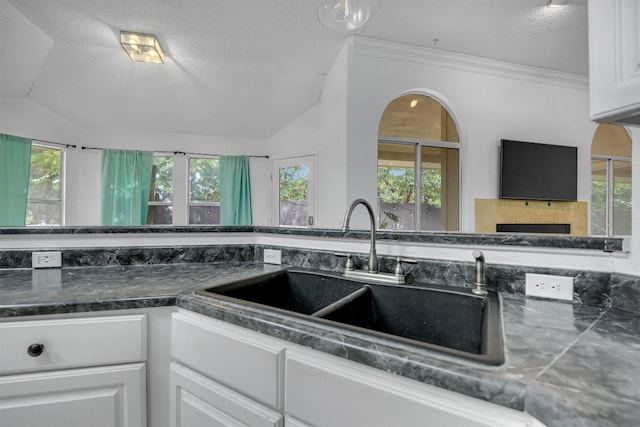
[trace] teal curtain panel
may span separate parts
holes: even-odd
[[[28,139],[0,133],[0,226],[25,226],[26,221],[28,194],[31,157],[31,147],[32,141]]]
[[[252,218],[251,191],[249,160],[247,156],[220,156],[221,214],[221,225],[252,225]]]
[[[149,152],[126,150],[117,150],[105,149],[102,153],[101,209],[102,225],[142,225],[146,224],[147,211],[153,162],[153,153]]]

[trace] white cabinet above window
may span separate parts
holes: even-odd
[[[636,125],[640,126],[640,3],[636,0],[589,0],[588,7],[589,15],[590,94],[592,119],[599,122],[607,122]]]

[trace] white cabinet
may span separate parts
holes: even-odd
[[[508,427],[543,426],[536,420],[527,414],[398,376],[342,359],[301,348],[287,350],[285,375],[286,383],[285,411],[296,420],[296,425],[330,426],[335,427],[361,425],[369,427],[399,425],[404,427],[421,426],[474,427]]]
[[[177,427],[228,426],[274,427],[283,425],[283,419],[280,413],[264,406],[228,388],[181,365],[174,363],[170,369],[170,382],[171,394],[170,411],[171,425]]]
[[[6,376],[0,377],[0,425],[8,427],[37,427],[41,426],[54,427],[87,427],[142,426],[146,425],[146,409],[144,405],[145,387],[145,367],[143,363],[104,367],[54,371]]]
[[[306,427],[366,426],[370,427],[400,425],[404,427],[416,426],[513,427],[545,427],[530,415],[396,375],[284,341],[184,310],[172,315],[172,355],[176,361],[172,364],[170,376],[171,427],[188,427],[204,425],[236,425]]]
[[[227,426],[246,425],[255,426],[280,426],[284,424],[281,408],[283,404],[282,369],[284,362],[284,344],[251,331],[200,315],[183,311],[172,314],[171,353],[176,362],[172,363],[170,371],[170,427]]]
[[[24,320],[0,322],[0,340],[2,347],[0,354],[0,418],[3,427],[56,426],[124,426],[129,427],[146,425],[146,345],[147,317],[143,314],[121,316],[69,318],[38,320]]]
[[[589,26],[590,96],[592,119],[596,121],[640,125],[640,2],[636,0],[588,0]]]

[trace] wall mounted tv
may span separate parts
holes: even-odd
[[[505,199],[540,200],[553,201],[577,201],[577,147],[564,146],[508,140],[502,139],[500,147],[500,176],[499,197]]]

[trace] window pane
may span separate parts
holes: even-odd
[[[151,225],[164,225],[173,223],[173,219],[172,215],[173,211],[173,206],[167,205],[149,205],[148,207],[146,224]]]
[[[613,196],[614,210],[613,215],[614,235],[618,236],[627,235],[631,235],[631,213],[632,209],[631,184],[632,169],[631,162],[625,161],[614,161],[614,189]]]
[[[60,200],[60,192],[61,152],[60,150],[36,146],[32,146],[29,192],[29,198],[33,199],[56,200]]]
[[[459,210],[458,206],[459,194],[459,176],[458,172],[459,160],[459,150],[424,146],[422,150],[421,204],[421,230],[438,231],[457,231],[459,223]]]
[[[52,202],[29,202],[27,208],[27,216],[26,225],[59,225],[62,223],[61,218],[61,202],[56,201]]]
[[[173,157],[158,156],[154,156],[150,194],[149,201],[173,202]]]
[[[607,235],[606,229],[607,189],[607,160],[591,160],[591,167],[592,171],[591,180],[591,226],[590,235]]]
[[[306,226],[309,214],[308,207],[308,173],[309,171],[307,166],[297,166],[291,167],[279,168],[279,224],[293,226]]]
[[[379,143],[378,148],[378,199],[377,208],[378,216],[377,220],[379,229],[396,230],[413,230],[415,222],[415,149],[413,145]]]
[[[33,144],[31,154],[31,162],[26,225],[60,225],[62,221],[61,178],[61,160],[62,150],[34,145]]]
[[[191,158],[189,161],[189,175],[190,179],[189,202],[220,202],[220,177],[219,160],[216,158]]]
[[[189,224],[220,224],[220,205],[190,205],[189,208]]]

